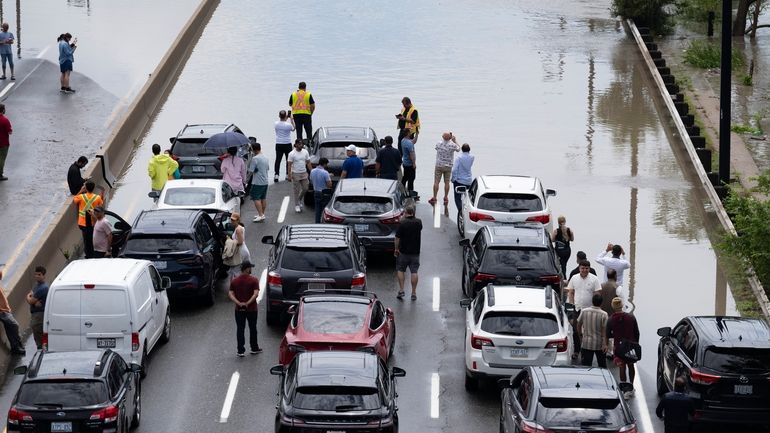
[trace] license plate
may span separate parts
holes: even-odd
[[[528,349],[524,348],[512,348],[511,351],[511,357],[519,358],[523,358],[528,357]]]
[[[192,172],[195,173],[205,173],[206,169],[205,166],[192,166]]]
[[[51,432],[72,432],[72,422],[52,422],[51,425]]]
[[[734,385],[734,393],[737,395],[748,395],[753,394],[753,386],[751,385]]]
[[[167,262],[165,261],[154,261],[153,263],[157,270],[162,270],[167,268]]]
[[[359,232],[363,232],[368,231],[369,227],[369,225],[367,224],[354,224],[354,231]]]
[[[344,431],[338,430],[327,430],[327,432],[325,433],[345,433]]]
[[[116,346],[116,339],[114,338],[97,338],[97,348],[115,348]]]
[[[322,283],[310,283],[307,285],[307,289],[310,290],[322,291],[326,289],[326,284]]]

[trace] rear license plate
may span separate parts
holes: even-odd
[[[519,358],[523,358],[528,357],[528,349],[524,348],[512,348],[511,351],[511,357]]]
[[[72,432],[72,422],[52,422],[51,425],[51,432]]]
[[[364,232],[368,231],[369,227],[369,225],[367,224],[354,224],[354,231],[359,232]]]
[[[205,166],[192,166],[192,172],[195,173],[205,173],[206,169]]]
[[[326,289],[326,284],[322,283],[308,283],[307,288],[307,290],[311,290],[322,291]]]
[[[344,431],[338,430],[327,430],[327,432],[325,433],[345,433]]]
[[[153,263],[157,270],[163,270],[167,268],[167,262],[165,261],[154,261]]]
[[[753,386],[751,385],[734,385],[734,393],[737,395],[748,395],[753,394]]]
[[[115,348],[116,346],[116,339],[114,338],[97,338],[97,348]]]

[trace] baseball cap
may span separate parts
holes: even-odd
[[[357,151],[357,147],[355,145],[351,144],[346,147],[346,151],[351,151],[355,152]]]
[[[247,261],[243,261],[240,266],[242,271],[247,270],[245,269],[253,268],[254,266],[251,262]]]

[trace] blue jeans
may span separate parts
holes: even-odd
[[[12,314],[8,312],[2,312],[0,315],[0,320],[4,327],[6,336],[10,344],[12,351],[19,351],[24,350],[24,347],[20,337],[18,323]]]
[[[462,194],[455,191],[454,189],[453,194],[454,192],[454,198],[456,206],[458,210],[458,214],[462,209]],[[464,186],[469,189],[469,185],[466,185],[455,181],[453,182],[452,182],[455,189],[459,186]]]
[[[321,223],[322,214],[323,210],[328,203],[328,194],[324,195],[323,191],[314,190],[315,223]]]

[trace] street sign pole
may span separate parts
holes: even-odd
[[[731,105],[731,70],[732,56],[731,47],[732,37],[731,33],[732,15],[732,0],[722,0],[721,76],[720,87],[720,113],[719,136],[719,165],[718,169],[720,182],[723,186],[729,184],[730,178],[730,151]]]

